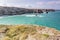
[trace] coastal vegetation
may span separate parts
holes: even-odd
[[[0,40],[58,40],[56,39],[60,40],[60,31],[53,28],[49,28],[44,26],[34,25],[0,25]]]

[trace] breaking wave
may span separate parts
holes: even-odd
[[[35,15],[24,15],[27,17],[35,17]]]
[[[38,15],[38,17],[45,17],[42,15]]]
[[[1,19],[5,17],[0,17],[0,19]]]
[[[42,15],[24,15],[27,17],[45,17]]]

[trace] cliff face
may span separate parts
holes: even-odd
[[[45,12],[48,11],[55,11],[52,9],[31,9],[23,8],[11,7],[1,7],[0,5],[0,16],[5,15],[18,15],[28,13],[34,13],[32,12],[37,13],[43,13],[44,10]]]
[[[58,40],[56,39],[60,40],[60,31],[59,31],[55,29],[41,26],[37,25],[0,25],[0,40]]]
[[[0,16],[3,15],[18,15],[28,13],[34,13],[32,12],[36,13],[36,10],[32,9],[27,9],[23,8],[11,7],[0,7]],[[39,13],[43,13],[41,9]]]

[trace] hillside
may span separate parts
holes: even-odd
[[[12,7],[4,7],[0,6],[0,16],[5,15],[19,15],[29,13],[29,14],[34,12],[35,13],[43,13],[44,11],[47,12],[52,11],[56,11],[53,9],[30,9],[24,8]]]
[[[60,40],[60,31],[57,30],[53,28],[43,27],[45,26],[33,25],[0,25],[0,40]]]

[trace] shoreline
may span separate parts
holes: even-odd
[[[57,30],[59,30],[60,32],[60,30],[55,28],[42,25],[32,24],[0,24],[1,25],[5,26],[9,26],[13,25],[11,26],[23,25],[31,25],[38,26],[50,28]]]

